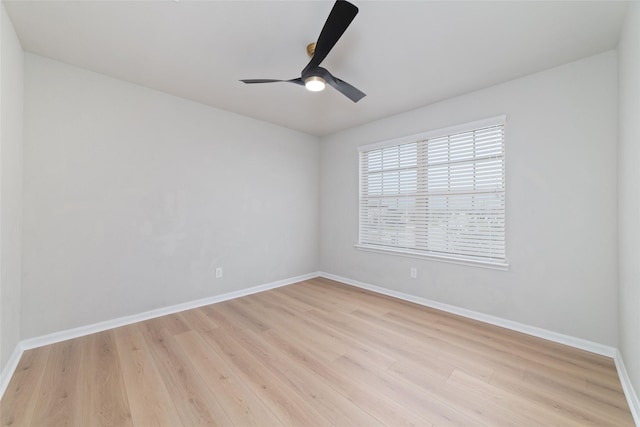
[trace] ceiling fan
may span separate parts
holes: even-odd
[[[249,79],[239,80],[247,84],[287,82],[304,86],[311,91],[320,91],[324,89],[326,84],[331,86],[356,103],[366,95],[355,87],[331,74],[327,69],[319,66],[346,30],[358,12],[358,7],[344,0],[337,0],[331,11],[316,43],[312,43],[307,46],[307,51],[310,57],[310,61],[302,71],[300,77],[288,80],[266,79]]]

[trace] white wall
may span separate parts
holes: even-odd
[[[619,202],[618,226],[619,242],[618,248],[619,260],[619,310],[620,350],[635,391],[640,392],[640,3],[630,2],[619,46],[619,108],[618,192]]]
[[[245,288],[316,271],[318,257],[319,150],[317,138],[171,96],[31,54],[25,55],[24,214],[24,263],[22,323],[23,339]],[[214,279],[215,267],[223,267],[224,278]]]
[[[616,53],[602,54],[335,134],[321,139],[321,269],[329,273],[417,296],[612,346],[617,346],[616,236],[616,142],[617,134]],[[511,266],[508,272],[360,251],[354,248],[358,234],[358,159],[356,148],[360,145],[494,116],[507,113],[506,135],[507,199],[507,256]],[[409,279],[409,268],[418,267],[418,279]]]
[[[1,373],[20,338],[21,262],[22,185],[22,152],[23,112],[23,52],[4,5],[0,4],[0,165],[0,371]]]

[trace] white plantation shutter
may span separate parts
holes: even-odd
[[[504,116],[443,131],[432,132],[390,143],[379,144],[360,148],[360,211],[359,247],[423,255],[501,264],[505,262],[505,169]]]

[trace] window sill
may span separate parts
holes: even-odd
[[[353,246],[359,250],[371,252],[381,253],[414,258],[427,259],[468,266],[485,268],[504,271],[508,271],[509,267],[508,263],[493,262],[476,260],[472,259],[437,255],[433,254],[427,254],[408,250],[384,248],[375,246],[357,244]]]

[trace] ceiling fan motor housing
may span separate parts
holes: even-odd
[[[306,50],[309,57],[310,58],[312,58],[315,52],[316,44],[316,42],[314,42],[307,45]]]

